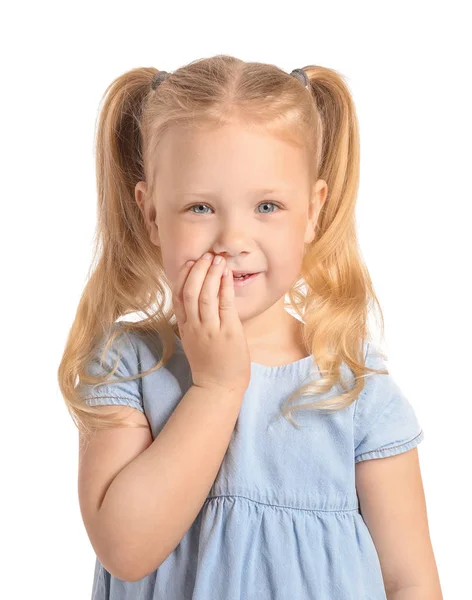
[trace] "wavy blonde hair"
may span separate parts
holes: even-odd
[[[93,259],[58,370],[59,386],[71,416],[81,432],[86,436],[95,428],[123,426],[122,422],[98,413],[97,408],[84,403],[78,391],[78,383],[102,384],[108,378],[88,376],[86,369],[102,340],[108,340],[103,349],[102,360],[117,337],[123,333],[157,334],[163,340],[163,353],[158,363],[148,370],[120,380],[125,381],[141,377],[162,367],[173,354],[178,326],[171,302],[172,292],[163,267],[161,250],[150,241],[142,214],[135,200],[135,184],[144,179],[153,195],[155,155],[163,134],[174,126],[210,128],[236,122],[262,127],[269,133],[307,150],[309,161],[309,175],[312,182],[321,177],[328,184],[328,195],[318,216],[314,240],[306,247],[299,278],[287,292],[291,305],[304,324],[304,345],[317,364],[321,378],[311,381],[289,396],[282,412],[295,427],[291,412],[300,408],[330,412],[344,409],[354,402],[363,389],[367,374],[389,372],[366,367],[364,350],[368,337],[368,310],[376,304],[380,314],[382,336],[384,329],[383,314],[358,245],[355,223],[355,207],[358,189],[360,156],[358,126],[353,100],[343,77],[333,69],[312,65],[303,68],[309,79],[308,90],[296,79],[274,65],[243,61],[230,56],[219,55],[193,62],[176,70],[154,91],[150,84],[158,71],[153,68],[135,68],[116,78],[105,91],[96,134],[96,166],[98,210]],[[339,382],[345,392],[335,398],[288,407],[295,397],[311,396],[331,390]],[[352,388],[348,389],[339,370],[343,361],[354,375]],[[147,316],[139,322],[124,321],[118,329],[115,322],[127,314],[137,312]],[[114,375],[119,361],[108,375]]]

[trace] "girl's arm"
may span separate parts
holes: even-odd
[[[388,457],[361,461],[355,465],[357,491],[362,516],[369,530],[378,554],[388,600],[442,600],[440,581],[430,538],[426,506],[417,447],[408,451]]]
[[[134,432],[120,428],[102,430],[93,437],[86,450],[81,454],[80,469],[81,508],[91,541],[97,555],[107,569],[113,569],[112,574],[126,581],[137,581],[157,569],[178,545],[200,511],[214,482],[230,441],[244,397],[244,392],[191,386],[176,407],[163,428],[151,444],[131,460],[124,460],[125,455],[135,456],[137,451]],[[116,471],[115,458],[128,463],[110,480],[109,471]]]
[[[444,600],[440,589],[436,584],[434,588],[418,586],[412,586],[401,589],[393,593],[387,593],[387,600]]]

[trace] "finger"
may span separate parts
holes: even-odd
[[[234,289],[233,274],[232,270],[228,268],[228,274],[224,274],[222,279],[219,298],[219,313],[221,326],[233,324],[235,317],[239,318],[235,310],[235,294]]]
[[[184,305],[182,291],[190,271],[195,263],[195,261],[187,261],[181,270],[172,290],[172,300],[175,314],[178,322],[184,324],[187,318]]]
[[[209,259],[201,257],[195,264],[188,276],[183,288],[182,296],[188,323],[192,321],[196,324],[200,324],[199,299],[202,286],[209,268],[210,268],[213,257],[211,254]]]
[[[222,275],[226,266],[226,262],[224,258],[216,255],[207,273],[201,289],[199,301],[200,318],[203,323],[214,325],[215,327],[220,328],[219,307],[219,301],[218,297]],[[221,261],[216,263],[215,260]]]

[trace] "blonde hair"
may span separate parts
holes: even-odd
[[[318,216],[314,240],[306,248],[299,279],[287,293],[293,308],[304,323],[304,345],[316,362],[321,377],[315,383],[311,381],[289,396],[282,412],[295,427],[291,412],[300,408],[330,412],[344,409],[354,402],[363,389],[367,373],[389,373],[366,367],[364,350],[368,337],[368,311],[375,303],[380,313],[382,333],[384,329],[383,314],[358,245],[355,223],[355,205],[359,181],[359,144],[358,125],[353,100],[343,77],[332,69],[314,65],[303,67],[309,79],[308,89],[297,79],[274,65],[243,61],[230,56],[220,55],[193,62],[176,70],[154,91],[150,84],[158,71],[153,68],[135,68],[116,78],[105,91],[96,134],[96,166],[98,211],[93,260],[58,370],[59,386],[70,414],[82,433],[87,434],[94,428],[122,426],[116,419],[97,414],[96,408],[83,402],[76,383],[103,383],[107,379],[87,376],[86,368],[103,339],[108,340],[103,349],[102,360],[118,335],[143,332],[160,336],[163,342],[163,352],[158,364],[121,382],[141,377],[164,366],[175,350],[174,334],[179,331],[174,312],[165,302],[171,298],[171,289],[164,270],[160,248],[150,241],[142,214],[135,200],[135,184],[141,180],[147,181],[149,193],[153,195],[155,155],[164,133],[175,126],[210,128],[236,122],[264,128],[268,133],[305,149],[308,153],[310,181],[325,180],[328,186],[328,195]],[[327,400],[288,407],[289,402],[297,397],[310,396],[330,390],[339,382],[346,393]],[[348,390],[340,372],[343,361],[354,375],[352,388]],[[135,311],[147,316],[139,322],[123,321],[118,329],[115,321]],[[118,363],[108,376],[115,374]]]

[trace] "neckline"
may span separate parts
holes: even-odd
[[[270,366],[251,361],[251,369],[252,373],[256,373],[268,377],[273,377],[278,375],[282,375],[290,373],[297,375],[304,373],[308,365],[309,366],[314,369],[315,365],[312,354],[292,362],[281,365],[276,365]],[[184,352],[181,340],[174,331],[174,337],[179,348]]]

